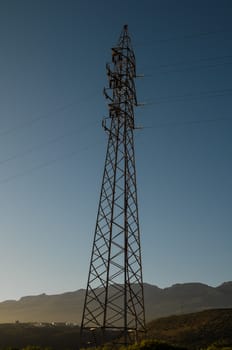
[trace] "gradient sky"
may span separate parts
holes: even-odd
[[[101,127],[101,119],[109,113],[101,90],[107,83],[105,63],[110,60],[111,48],[116,44],[123,25],[128,23],[137,61],[137,72],[146,76],[136,82],[138,100],[148,104],[135,110],[136,122],[145,129],[136,131],[135,140],[144,281],[164,288],[175,283],[199,281],[214,286],[231,279],[232,252],[232,163],[232,102],[232,0],[142,0],[95,1],[79,0],[0,0],[0,210],[1,214],[0,227],[0,300],[17,299],[22,296],[44,293],[52,294],[85,288],[104,163],[107,138]]]

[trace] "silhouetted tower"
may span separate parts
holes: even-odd
[[[135,57],[126,25],[125,24],[116,47],[112,48],[112,63],[106,65],[109,86],[104,89],[104,94],[108,101],[109,111],[109,117],[103,120],[103,127],[108,135],[108,143],[102,184],[93,245],[81,328],[82,339],[84,330],[89,330],[93,332],[94,337],[98,344],[104,342],[107,338],[107,331],[119,331],[121,342],[125,344],[133,342],[138,339],[139,332],[145,332],[144,296],[143,285],[137,196],[133,132],[135,128],[134,117],[134,108],[137,104],[134,80],[136,76]]]

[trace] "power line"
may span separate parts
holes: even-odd
[[[172,122],[160,123],[156,125],[152,126],[146,126],[141,129],[154,129],[170,127],[180,126],[189,125],[200,124],[204,124],[218,122],[228,121],[232,121],[232,118],[214,118],[216,119],[194,120],[184,121],[176,122]]]
[[[18,130],[23,129],[29,127],[38,122],[42,120],[44,120],[57,116],[57,113],[67,110],[68,108],[78,104],[81,102],[75,100],[71,102],[54,108],[49,112],[45,113],[42,114],[29,120],[23,122],[8,129],[1,131],[0,132],[0,137],[3,136],[5,136],[14,132]],[[90,99],[94,98],[97,94],[93,94]]]
[[[99,142],[96,142],[91,145],[85,147],[80,150],[73,151],[66,154],[61,157],[58,157],[49,161],[45,162],[42,163],[29,169],[8,177],[4,178],[1,180],[0,181],[0,185],[2,185],[12,181],[18,178],[20,178],[28,175],[39,170],[50,166],[61,161],[69,159],[77,155],[82,152],[87,151],[91,148],[97,144],[102,143],[98,141]]]
[[[83,132],[84,129],[88,129],[86,128],[82,129],[76,129],[64,134],[62,134],[54,138],[49,139],[47,142],[42,143],[38,145],[36,145],[16,154],[4,159],[0,160],[0,165],[2,165],[8,162],[16,159],[21,158],[29,154],[39,150],[50,145],[58,142],[61,140],[66,138],[67,137],[76,134],[78,130],[79,131]],[[88,126],[88,127],[90,126],[90,122]],[[92,123],[91,121],[91,125],[92,127]]]
[[[193,64],[203,62],[215,61],[220,60],[228,59],[232,59],[232,55],[225,55],[221,56],[217,56],[205,57],[194,60],[188,61],[190,62],[182,61],[172,63],[156,65],[154,68],[156,69],[163,68],[167,68],[171,66],[178,66],[182,65]]]
[[[170,73],[192,71],[200,70],[210,68],[214,68],[220,66],[225,66],[230,65],[232,64],[232,60],[231,62],[226,62],[203,65],[194,66],[186,67],[182,69],[176,69],[160,70],[156,70],[156,74],[159,73],[165,74]],[[150,77],[153,77],[153,75],[149,73],[147,76],[145,73],[145,78],[146,76]]]
[[[50,118],[55,116],[57,114],[53,114],[59,112],[60,112],[65,110],[71,106],[75,104],[74,102],[72,103],[66,104],[58,107],[52,110],[53,111],[45,114],[43,114],[30,120],[28,120],[10,128],[4,131],[4,130],[0,132],[0,136],[4,136],[21,129],[28,127],[41,120]]]
[[[153,44],[164,44],[169,42],[185,40],[188,40],[196,38],[202,38],[219,34],[227,33],[231,33],[231,30],[221,29],[223,30],[213,31],[209,31],[194,33],[192,33],[185,35],[177,37],[167,38],[161,39],[157,39],[153,40],[148,43],[141,43],[143,44],[137,43],[136,46],[145,46]]]
[[[190,97],[202,95],[215,94],[227,92],[232,92],[232,88],[227,88],[223,89],[209,90],[208,90],[200,92],[200,94],[195,94],[197,95],[190,93],[182,95],[176,95],[164,97],[159,97],[159,99],[170,99],[175,98]]]
[[[103,143],[98,141],[90,145],[78,150],[70,152],[64,155],[40,164],[28,170],[26,170],[20,173],[18,173],[0,180],[0,185],[10,182],[18,178],[20,178],[31,174],[39,170],[50,166],[54,164],[64,160],[69,159],[85,151],[87,151],[96,145],[101,143]],[[147,126],[141,128],[143,129],[155,129],[171,127],[188,125],[199,124],[204,124],[218,122],[228,121],[232,121],[232,118],[214,118],[216,119],[195,120],[175,122],[172,122],[160,123],[156,125],[152,126]],[[56,142],[60,139],[69,135],[61,135],[56,138],[53,139],[46,143]],[[0,162],[0,164],[3,162],[8,161],[7,159],[5,160]],[[28,148],[27,152],[30,153],[30,151]],[[42,143],[40,146],[43,147]]]
[[[203,91],[198,94],[194,94],[190,93],[182,95],[164,96],[159,97],[155,99],[152,99],[150,103],[145,103],[145,105],[154,105],[173,102],[179,102],[187,100],[207,98],[216,97],[226,96],[232,94],[232,88],[227,88],[229,89],[209,90]]]

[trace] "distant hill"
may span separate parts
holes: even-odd
[[[227,282],[215,288],[204,284],[198,283],[176,284],[168,288],[162,289],[152,285],[144,284],[145,303],[146,311],[146,317],[147,321],[170,315],[184,314],[209,309],[232,308],[232,282]],[[77,291],[56,295],[48,295],[44,294],[36,296],[31,296],[23,297],[18,301],[11,300],[0,303],[0,323],[14,323],[17,319],[21,322],[71,322],[80,324],[84,300],[85,290],[83,289]]]
[[[148,338],[153,338],[190,349],[196,349],[205,348],[214,343],[219,344],[219,348],[223,345],[232,346],[232,309],[217,309],[215,310],[207,310],[196,313],[193,313],[184,315],[172,316],[155,320],[151,322],[147,325],[148,331]]]
[[[226,282],[217,287],[213,287],[200,283],[194,283],[176,284],[168,288],[162,289],[155,287],[156,286],[145,285],[145,300],[147,317],[147,321],[157,318],[172,315],[184,314],[208,309],[231,308],[232,306],[232,282]]]

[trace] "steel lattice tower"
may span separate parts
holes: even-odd
[[[103,120],[103,127],[108,135],[108,143],[102,184],[90,265],[81,328],[81,337],[84,330],[90,330],[101,335],[100,343],[105,341],[107,331],[118,331],[124,345],[138,340],[138,334],[145,331],[144,295],[143,288],[141,255],[137,195],[133,132],[135,128],[134,117],[134,107],[137,103],[134,79],[136,75],[135,57],[126,25],[125,24],[116,47],[112,48],[112,63],[106,65],[109,86],[104,89],[104,94],[108,101],[109,111],[109,117]]]

